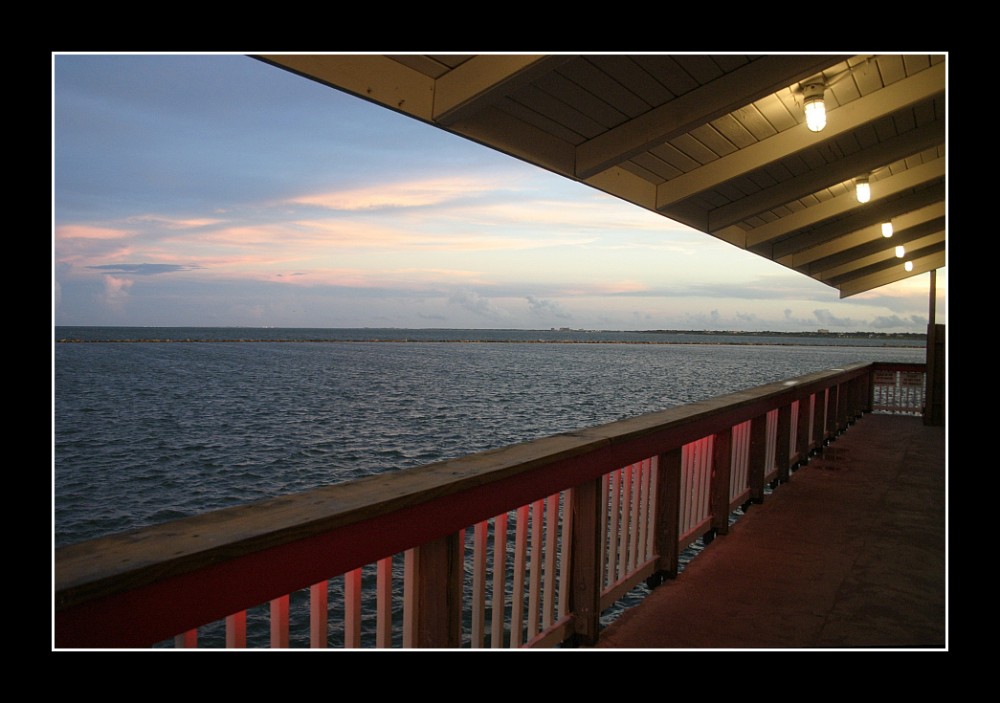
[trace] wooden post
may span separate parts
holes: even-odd
[[[658,456],[657,495],[655,501],[655,511],[654,553],[658,554],[657,570],[664,577],[673,579],[677,577],[679,568],[680,508],[682,449],[680,447]]]
[[[798,424],[796,438],[796,448],[799,463],[807,463],[810,449],[810,417],[812,406],[812,395],[807,395],[800,399],[798,418]]]
[[[752,418],[750,432],[750,446],[748,464],[748,480],[750,491],[750,501],[758,504],[763,502],[764,494],[764,479],[767,469],[766,465],[767,447],[767,413]]]
[[[416,577],[416,604],[417,608],[415,646],[423,648],[459,648],[461,641],[462,549],[463,545],[456,533],[419,546],[419,570]]]
[[[713,441],[711,492],[712,527],[717,534],[728,534],[728,529],[732,448],[732,428],[730,427],[715,435]]]
[[[857,376],[850,383],[848,418],[849,425],[862,415],[864,404],[864,391],[865,385],[863,376]]]
[[[849,391],[850,387],[848,381],[843,383],[838,383],[836,387],[836,409],[835,418],[834,435],[838,435],[844,432],[847,428],[848,422]]]
[[[787,482],[790,476],[791,458],[791,404],[779,406],[778,413],[776,447],[775,458],[778,469],[778,479],[783,482]],[[802,402],[799,406],[799,417],[802,413]]]
[[[572,539],[570,609],[575,621],[573,643],[579,645],[592,645],[597,642],[600,629],[600,585],[601,562],[599,551],[600,539],[600,502],[602,477],[573,487],[571,500],[572,518]]]
[[[813,427],[814,447],[821,450],[828,436],[828,428],[830,389],[828,388],[818,392],[815,397],[816,401]]]
[[[934,426],[945,426],[945,370],[946,366],[945,337],[945,325],[929,325],[927,336],[927,352],[925,404],[923,421],[925,425]]]
[[[870,369],[864,378],[863,401],[863,413],[871,413],[873,408],[874,380],[874,369],[870,367]]]

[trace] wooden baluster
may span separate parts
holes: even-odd
[[[649,505],[651,498],[651,483],[653,475],[651,459],[644,459],[640,466],[640,480],[637,545],[637,562],[644,563],[651,555],[648,541],[649,531],[649,523],[651,512]]]
[[[528,611],[527,626],[527,641],[539,633],[539,621],[542,557],[542,536],[543,520],[542,511],[545,504],[541,499],[532,503],[531,520],[531,545],[529,579]]]
[[[197,648],[197,629],[192,629],[175,636],[174,641],[174,648]]]
[[[571,503],[573,490],[569,489],[562,494],[562,516],[560,530],[560,545],[559,590],[557,620],[565,617],[569,611],[569,597],[571,581],[570,566],[570,559],[572,548],[573,512],[571,508]],[[599,555],[599,572],[603,558]],[[606,492],[606,483],[602,478],[601,482]],[[604,507],[606,503],[606,498],[600,505]],[[602,555],[602,550],[597,554]]]
[[[328,644],[328,582],[324,581],[310,586],[310,648],[326,648]]]
[[[508,518],[507,512],[494,518],[492,607],[491,616],[491,648],[502,648],[504,644],[504,630],[506,605],[505,598],[506,570],[506,553]]]
[[[283,649],[289,647],[289,611],[290,597],[286,594],[270,601],[270,643],[272,648],[278,648]]]
[[[559,524],[558,504],[559,493],[550,496],[546,499],[545,522],[545,556],[544,579],[542,613],[542,628],[546,629],[554,623],[555,603],[557,548],[557,539]]]
[[[407,549],[404,555],[404,610],[403,633],[403,648],[412,648],[416,646],[417,621],[419,604],[416,591],[416,579],[420,568],[418,548]]]
[[[226,617],[225,624],[226,636],[226,648],[244,648],[247,646],[246,635],[246,611],[241,611]]]
[[[630,485],[629,487],[628,514],[629,536],[627,550],[627,564],[623,576],[631,574],[636,568],[639,531],[640,490],[641,478],[641,464],[637,463],[629,467],[628,472]]]
[[[608,570],[608,581],[607,586],[613,585],[617,581],[619,570],[619,563],[621,558],[620,537],[625,527],[621,524],[622,502],[622,491],[623,469],[618,469],[613,473],[614,481],[612,485],[612,490],[610,520]]]
[[[362,585],[362,572],[360,567],[344,574],[344,648],[361,648],[361,607]]]
[[[510,644],[512,648],[520,647],[523,641],[525,580],[529,506],[519,507],[516,514],[514,570],[513,581]]]
[[[601,478],[600,513],[600,545],[599,549],[600,559],[600,576],[599,583],[602,588],[610,582],[610,549],[608,535],[609,527],[609,509],[610,489],[615,473],[612,472]],[[572,517],[572,509],[569,513]]]
[[[392,613],[393,557],[386,557],[377,561],[376,586],[376,648],[390,648],[392,644]]]
[[[483,521],[475,524],[473,536],[473,575],[471,629],[471,648],[483,648],[485,640],[486,573],[487,551],[487,522]]]

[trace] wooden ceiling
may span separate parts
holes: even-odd
[[[261,60],[415,118],[598,189],[809,276],[839,290],[842,298],[946,266],[946,58],[945,54],[861,55],[612,54],[582,55],[301,55],[257,55]],[[814,133],[805,126],[802,89],[819,78],[826,86],[827,127]],[[872,200],[860,205],[855,197],[855,178],[869,176]],[[894,235],[884,239],[879,225],[890,219]],[[897,245],[905,246],[905,259],[895,257]],[[913,271],[904,271],[904,260],[913,261]]]

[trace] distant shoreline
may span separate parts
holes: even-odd
[[[332,344],[384,343],[395,344],[407,343],[472,344],[568,344],[601,345],[615,344],[626,345],[721,345],[744,346],[821,346],[799,342],[760,342],[756,341],[736,342],[714,340],[708,341],[660,341],[638,340],[560,340],[460,339],[419,339],[403,338],[383,339],[377,338],[355,339],[275,339],[257,338],[203,339],[193,338],[178,339],[156,338],[114,339],[96,339],[90,340],[67,338],[54,340],[60,344],[91,344],[98,343],[109,344],[162,343],[207,343],[211,344],[228,343],[324,343]],[[864,346],[899,346],[893,344],[885,343],[880,345],[870,344]],[[857,339],[872,339],[867,337]]]

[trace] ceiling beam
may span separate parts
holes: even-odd
[[[745,248],[752,248],[783,237],[797,230],[814,226],[825,220],[844,215],[860,207],[852,191],[803,209],[747,231]],[[901,173],[878,179],[873,195],[875,202],[909,190],[924,183],[943,178],[945,174],[945,158],[939,159],[907,169]]]
[[[878,240],[872,240],[864,245],[845,252],[840,256],[822,260],[810,266],[803,272],[818,280],[825,282],[839,283],[842,276],[849,276],[862,269],[877,262],[895,258],[895,246],[904,245],[907,252],[916,252],[920,250],[945,244],[945,232],[942,222],[930,222],[889,239],[885,239],[879,235]]]
[[[891,241],[882,236],[880,222],[855,231],[849,234],[792,256],[779,259],[777,263],[813,276],[828,266],[836,266],[841,259],[853,257],[863,247],[873,244],[883,243],[887,245]],[[891,218],[896,232],[892,239],[908,237],[908,232],[920,232],[924,234],[934,231],[943,231],[945,226],[944,203],[935,203],[925,208],[900,216]]]
[[[840,289],[840,298],[845,298],[924,273],[944,267],[946,263],[945,251],[939,251],[924,257],[910,259],[914,265],[913,272],[906,272],[901,264],[888,269],[876,272],[843,285],[834,287]]]
[[[668,210],[670,206],[729,180],[745,175],[774,161],[805,149],[816,147],[819,140],[816,134],[804,128],[787,130],[658,185],[657,206],[659,210]],[[831,140],[883,116],[944,92],[945,80],[944,64],[938,64],[890,85],[866,97],[860,98],[829,112],[827,126],[822,133],[822,141]]]
[[[575,56],[513,55],[478,55],[441,76],[435,83],[434,92],[433,121],[442,126],[450,126],[468,118],[485,107],[491,106],[500,98],[506,96],[539,77],[576,58]]]
[[[495,107],[488,107],[466,117],[461,123],[450,128],[441,127],[470,140],[478,142],[494,150],[513,156],[533,165],[552,171],[571,179],[574,160],[573,146],[558,138]]]
[[[655,108],[579,145],[577,151],[576,177],[583,180],[720,117],[750,104],[764,97],[814,75],[824,69],[844,60],[845,56],[808,56],[776,55],[759,58],[659,107]]]
[[[944,200],[946,185],[942,182],[933,186],[921,189],[898,198],[879,202],[870,202],[850,216],[833,221],[828,224],[785,239],[770,246],[770,252],[757,251],[777,261],[785,257],[832,240],[892,217],[901,212],[908,212]]]
[[[803,176],[796,177],[762,190],[755,194],[710,211],[708,216],[710,232],[730,226],[753,216],[815,193],[832,185],[840,183],[943,143],[945,139],[944,121],[937,121],[920,127],[834,162]]]
[[[373,55],[340,55],[304,54],[285,55],[267,54],[252,57],[331,87],[345,91],[388,108],[428,122],[432,121],[434,101],[434,80],[385,56]]]

